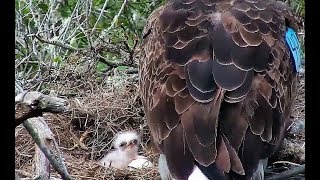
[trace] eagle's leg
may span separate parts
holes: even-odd
[[[252,177],[251,180],[263,180],[265,179],[264,172],[266,170],[267,166],[268,158],[260,160],[257,168],[255,172],[254,172]]]
[[[160,173],[161,180],[173,180],[173,179],[169,170],[167,164],[166,158],[164,154],[160,154],[158,161],[159,175]]]

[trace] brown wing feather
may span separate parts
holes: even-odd
[[[289,51],[284,42],[285,25],[296,29],[296,25],[291,13],[285,6],[272,0],[171,0],[165,5],[160,7],[151,14],[144,29],[140,61],[140,83],[141,95],[152,135],[163,153],[167,156],[168,166],[174,177],[187,177],[191,172],[193,164],[192,158],[204,167],[216,162],[216,167],[226,174],[231,170],[237,174],[251,176],[260,158],[267,157],[274,152],[283,138],[284,126],[289,117],[293,101],[295,97],[297,76],[294,71]],[[172,154],[176,150],[186,152],[186,159],[182,160]],[[253,156],[249,158],[251,151],[256,151]],[[179,139],[177,144],[174,138]]]

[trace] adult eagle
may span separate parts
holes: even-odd
[[[152,137],[161,154],[159,161],[164,162],[159,164],[160,168],[168,167],[169,171],[167,175],[171,174],[174,179],[187,179],[196,166],[210,179],[263,179],[263,161],[274,153],[282,142],[284,137],[285,126],[290,118],[290,114],[296,94],[297,77],[297,71],[294,59],[297,55],[297,49],[292,48],[292,41],[286,41],[286,33],[290,30],[296,30],[297,26],[292,13],[284,4],[271,0],[169,0],[166,4],[155,10],[148,19],[143,34],[139,66],[141,95]],[[166,174],[162,170],[161,177]]]

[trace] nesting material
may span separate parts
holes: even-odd
[[[65,71],[60,71],[47,86],[47,89],[54,91],[60,97],[67,98],[70,102],[70,108],[71,112],[60,115],[50,114],[45,114],[46,122],[54,135],[63,159],[71,176],[76,180],[81,180],[85,179],[92,180],[114,179],[139,180],[155,180],[160,179],[158,171],[158,154],[147,150],[147,143],[150,139],[149,130],[145,120],[143,109],[138,94],[137,82],[130,82],[131,75],[126,75],[120,74],[119,77],[108,77],[107,81],[97,81],[98,77],[93,74],[77,72],[66,69]],[[96,162],[110,151],[113,145],[114,137],[120,132],[131,131],[135,129],[140,136],[141,142],[138,150],[138,154],[147,158],[148,161],[152,163],[152,167],[144,168],[134,168],[136,162],[143,161],[146,159],[140,159],[132,161],[127,169],[105,168]],[[35,144],[31,137],[21,124],[15,128],[15,165],[16,171],[21,178],[30,178],[35,174],[32,167],[34,164]],[[304,82],[302,79],[299,91],[299,96],[294,110],[295,121],[304,120]],[[50,178],[62,178],[52,167],[50,170]],[[299,135],[295,137],[304,142],[304,136]],[[276,159],[273,161],[288,160],[288,157]],[[83,149],[81,144],[86,145]]]

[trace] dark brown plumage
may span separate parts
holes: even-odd
[[[257,166],[259,160],[270,156],[282,142],[286,123],[289,119],[292,105],[296,94],[297,75],[294,69],[289,49],[285,43],[284,35],[287,26],[297,29],[291,12],[286,6],[272,0],[171,0],[154,11],[150,16],[145,27],[140,57],[140,87],[148,124],[152,135],[161,152],[166,156],[169,169],[174,177],[178,179],[186,179],[192,171],[194,164],[199,164],[205,167],[214,164],[221,174],[238,179],[250,179]]]

